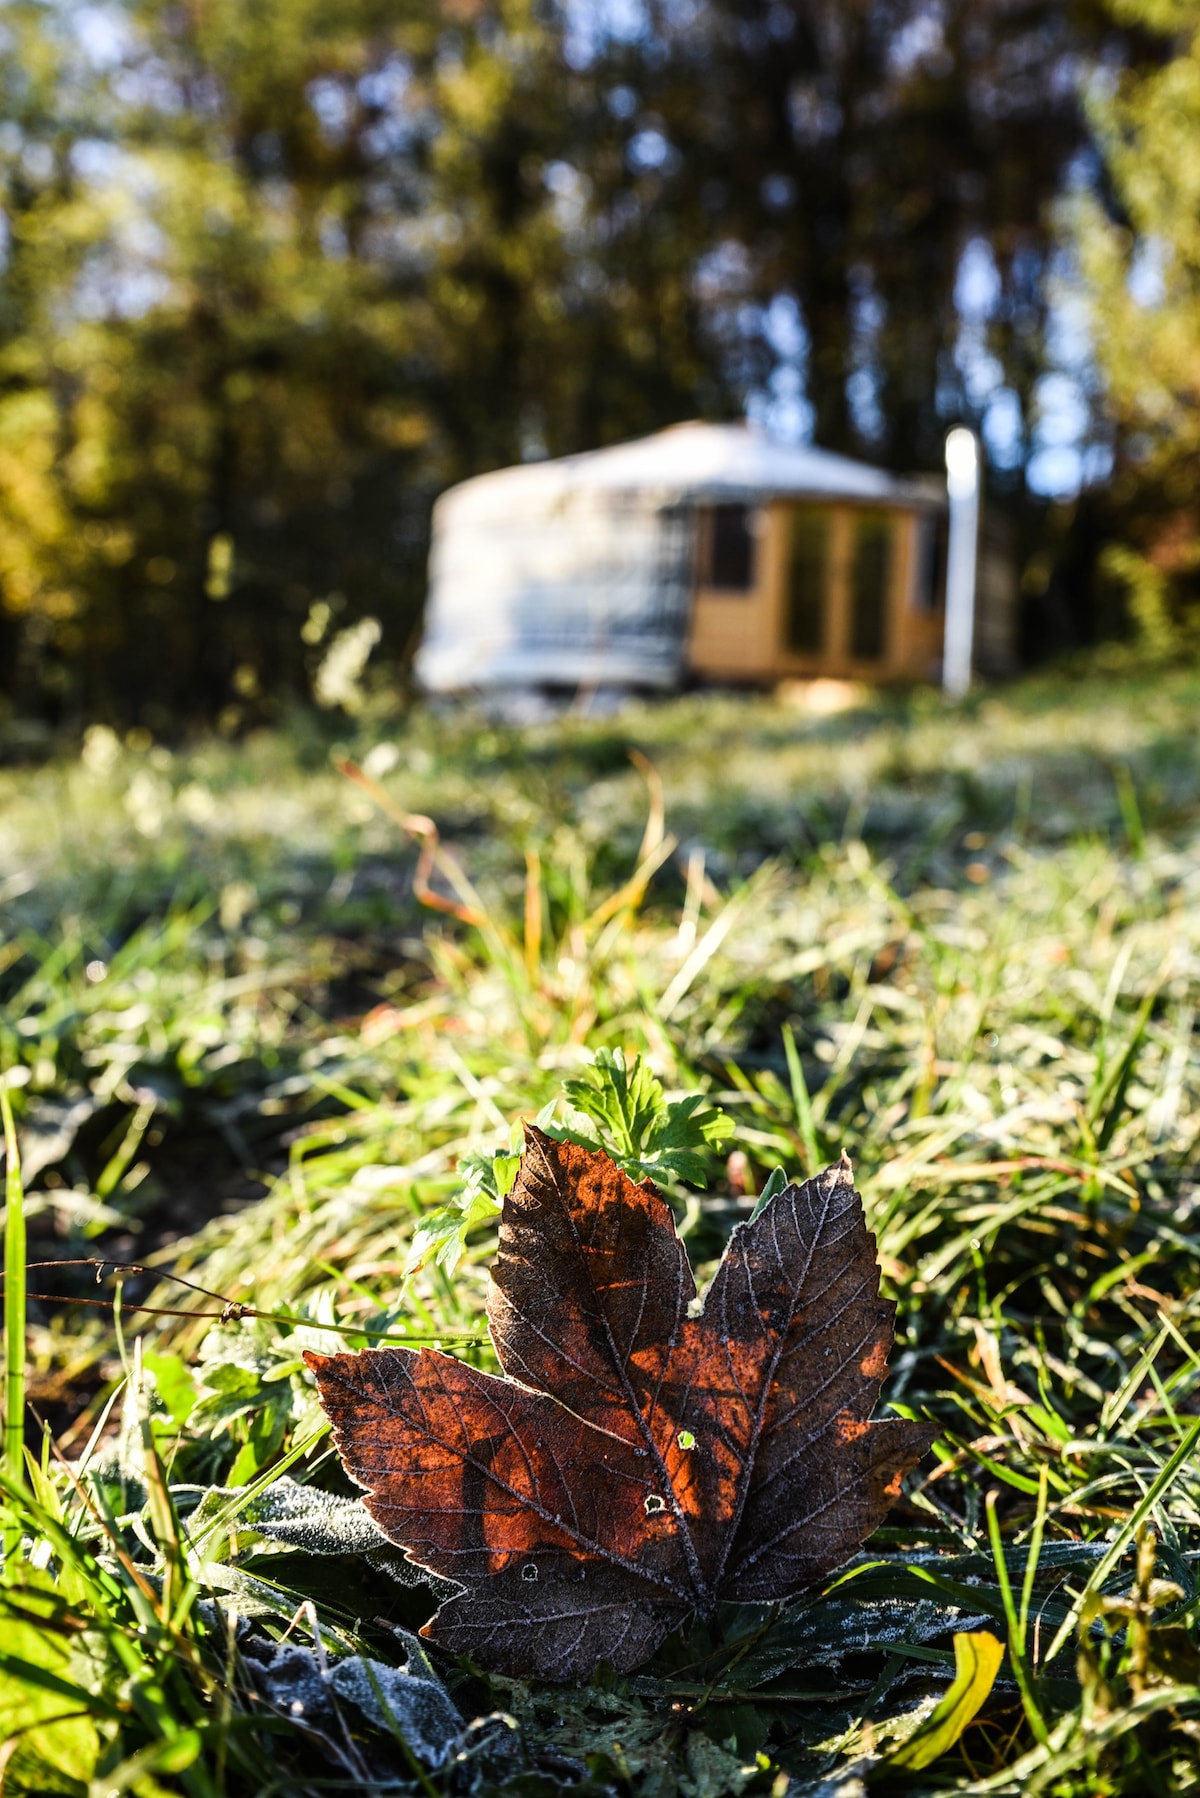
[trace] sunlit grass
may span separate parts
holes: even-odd
[[[410,1628],[433,1608],[427,1596],[297,1553],[245,1522],[296,1450],[290,1474],[340,1492],[298,1351],[393,1330],[487,1360],[479,1321],[495,1230],[485,1205],[456,1267],[410,1255],[415,1230],[459,1191],[461,1158],[507,1148],[513,1121],[541,1110],[597,1046],[642,1053],[672,1092],[703,1091],[735,1120],[735,1157],[713,1151],[703,1194],[671,1187],[694,1262],[706,1267],[775,1165],[800,1173],[849,1149],[900,1313],[888,1401],[941,1424],[939,1448],[848,1584],[786,1620],[731,1615],[724,1643],[691,1636],[626,1685],[567,1695],[448,1677],[462,1711],[515,1716],[515,1762],[479,1750],[477,1788],[538,1791],[591,1777],[620,1792],[693,1790],[762,1792],[889,1749],[945,1686],[954,1628],[990,1626],[1016,1646],[980,1718],[927,1771],[879,1770],[889,1789],[1131,1794],[1189,1788],[1199,1713],[1197,1409],[1200,918],[1200,685],[1186,675],[1152,688],[1032,685],[949,712],[924,695],[815,721],[764,700],[695,696],[607,721],[573,717],[523,733],[471,718],[380,722],[345,746],[402,812],[431,815],[457,865],[431,877],[478,921],[431,913],[412,890],[417,847],[328,762],[330,745],[298,734],[174,755],[93,738],[84,759],[0,776],[3,1038],[25,1150],[31,1261],[103,1253],[188,1275],[218,1299],[143,1275],[124,1279],[124,1365],[105,1284],[84,1270],[66,1290],[100,1310],[30,1302],[31,1401],[49,1405],[74,1471],[28,1466],[37,1508],[24,1513],[31,1568],[68,1565],[62,1529],[91,1556],[68,1603],[96,1620],[98,1672],[62,1671],[71,1629],[46,1615],[56,1680],[112,1695],[130,1675],[105,1632],[145,1610],[145,1668],[187,1743],[147,1772],[165,1789],[255,1791],[272,1756],[296,1778],[443,1780],[354,1715],[350,1758],[322,1776],[263,1707],[230,1613],[393,1663],[380,1613]],[[97,1768],[149,1752],[151,1711],[97,1698]],[[115,1390],[125,1425],[100,1430],[80,1473],[94,1423]],[[139,1320],[132,1300],[219,1315]],[[144,1370],[131,1382],[130,1340],[144,1330]],[[288,1322],[220,1313],[224,1299]],[[169,1567],[179,1606],[162,1610]]]

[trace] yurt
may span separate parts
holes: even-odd
[[[501,470],[462,483],[443,494],[435,507],[426,624],[416,670],[423,687],[437,693],[491,688],[676,687],[688,680],[758,683],[823,675],[895,682],[936,678],[943,653],[946,487],[935,479],[907,480],[818,448],[778,444],[750,425],[689,423],[625,445]],[[988,672],[1002,672],[1011,659],[1016,593],[1000,558],[984,556],[979,569],[975,655]]]

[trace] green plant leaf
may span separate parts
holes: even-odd
[[[633,1180],[674,1176],[693,1185],[707,1185],[712,1151],[730,1135],[733,1126],[727,1116],[708,1105],[702,1094],[668,1102],[661,1081],[638,1055],[627,1061],[623,1050],[598,1049],[593,1064],[582,1077],[564,1082],[564,1092],[573,1112],[564,1126],[545,1125],[547,1134],[561,1141],[570,1141],[592,1150],[604,1150]]]
[[[750,1221],[754,1221],[774,1198],[788,1186],[788,1175],[782,1167],[776,1167],[769,1176],[755,1205]]]
[[[181,1426],[187,1422],[197,1402],[197,1388],[195,1378],[181,1356],[148,1351],[143,1354],[144,1365],[151,1374],[156,1388],[174,1424]]]
[[[464,1182],[462,1190],[450,1203],[428,1214],[415,1231],[405,1263],[406,1275],[431,1260],[448,1273],[452,1273],[465,1249],[468,1236],[475,1230],[492,1222],[498,1217],[504,1196],[511,1188],[521,1157],[504,1151],[498,1154],[471,1152],[459,1158],[458,1171]]]
[[[110,1707],[96,1688],[97,1664],[90,1653],[96,1645],[90,1634],[81,1638],[64,1620],[64,1607],[49,1586],[49,1575],[23,1569],[25,1582],[0,1608],[4,1647],[0,1657],[0,1743],[11,1745],[11,1757],[3,1761],[6,1790],[85,1795],[103,1744],[97,1722],[110,1716]]]

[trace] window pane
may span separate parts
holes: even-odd
[[[787,589],[786,647],[796,654],[819,654],[825,646],[825,623],[830,527],[830,514],[824,510],[798,507],[791,510]]]
[[[850,602],[851,615],[850,650],[853,658],[861,660],[880,660],[885,656],[888,603],[891,582],[894,522],[888,513],[859,513],[855,519]]]
[[[913,596],[914,609],[921,612],[933,612],[941,609],[944,603],[946,566],[947,526],[945,518],[926,514],[917,519],[916,562]]]
[[[723,503],[710,508],[709,519],[707,586],[725,592],[749,592],[755,586],[755,541],[747,506]]]

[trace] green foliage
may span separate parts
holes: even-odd
[[[536,1117],[537,1126],[556,1139],[575,1142],[589,1149],[603,1149],[634,1180],[683,1181],[703,1187],[711,1174],[712,1151],[730,1136],[733,1121],[707,1103],[702,1094],[668,1101],[660,1080],[638,1054],[627,1060],[623,1049],[598,1049],[586,1074],[562,1083],[570,1114],[566,1125],[554,1122],[560,1102],[553,1098]],[[517,1175],[522,1141],[520,1126],[513,1128],[509,1150],[495,1155],[477,1152],[465,1154],[457,1164],[463,1187],[450,1204],[429,1214],[415,1232],[406,1267],[410,1273],[430,1259],[449,1274],[456,1267],[472,1234],[494,1225],[504,1199]]]
[[[0,1738],[13,1749],[6,1766],[6,1778],[16,1791],[41,1791],[83,1798],[96,1771],[103,1742],[112,1739],[112,1717],[105,1717],[101,1695],[107,1671],[97,1632],[80,1633],[71,1629],[69,1603],[57,1592],[54,1576],[29,1569],[17,1587],[15,1583],[0,1594],[0,1614],[4,1627],[4,1647],[0,1654]]]
[[[396,11],[373,0],[269,0],[248,20],[225,4],[196,15],[159,0],[126,0],[107,11],[104,48],[77,26],[76,9],[8,0],[0,9],[7,48],[0,83],[8,134],[0,153],[6,251],[0,277],[0,624],[7,636],[0,690],[11,701],[174,732],[182,719],[221,718],[229,731],[315,689],[327,704],[361,703],[343,668],[383,633],[385,669],[408,650],[423,593],[429,505],[446,482],[520,458],[540,441],[561,451],[669,421],[694,408],[704,355],[685,295],[691,246],[671,247],[660,288],[617,287],[586,265],[600,248],[574,216],[591,183],[575,160],[614,161],[601,83],[570,62],[560,10],[509,0],[451,14],[425,0]],[[616,264],[637,248],[609,234]]]
[[[844,6],[833,38],[812,0],[790,0],[749,23],[725,0],[686,13],[649,8],[636,32],[552,0],[382,6],[379,0],[263,0],[252,9],[115,0],[97,28],[82,4],[3,0],[0,319],[0,698],[68,722],[101,718],[171,736],[199,717],[234,732],[315,693],[340,715],[386,693],[411,646],[423,594],[430,503],[449,482],[529,456],[590,448],[695,415],[737,416],[751,396],[770,409],[804,387],[820,441],[907,469],[939,467],[946,410],[978,410],[954,356],[960,256],[968,242],[991,247],[998,291],[981,331],[1022,420],[1015,461],[1025,454],[1043,357],[1054,196],[1086,137],[1077,94],[1063,69],[1119,65],[1127,40],[1097,0],[1062,6],[955,0],[932,15],[922,0]]]
[[[600,1049],[584,1075],[564,1082],[564,1093],[572,1110],[566,1127],[546,1126],[548,1134],[593,1149],[603,1149],[633,1180],[675,1178],[702,1186],[708,1183],[713,1150],[733,1133],[732,1119],[711,1107],[700,1093],[668,1101],[660,1080],[636,1054],[628,1063],[623,1049]]]
[[[607,721],[571,718],[525,733],[417,715],[385,746],[363,725],[354,752],[395,751],[383,779],[400,805],[438,816],[481,905],[482,925],[421,914],[409,891],[413,855],[298,735],[172,757],[107,743],[103,757],[0,774],[9,897],[0,918],[0,1016],[25,1167],[30,1258],[137,1250],[164,1278],[124,1277],[120,1343],[109,1311],[29,1301],[29,1392],[72,1465],[37,1458],[0,1522],[21,1537],[0,1602],[0,1726],[30,1729],[7,1785],[37,1792],[52,1776],[152,1793],[371,1790],[389,1777],[422,1792],[736,1795],[864,1779],[868,1789],[1127,1797],[1194,1784],[1200,1500],[1196,1455],[1198,928],[1192,888],[1200,814],[1195,678],[1169,673],[1089,691],[1037,682],[951,715],[918,694],[820,721],[764,700],[689,697]],[[638,1066],[659,1076],[662,1107],[690,1094],[733,1121],[733,1136],[690,1142],[708,1178],[680,1210],[690,1256],[702,1272],[769,1182],[850,1150],[899,1318],[889,1404],[941,1424],[940,1449],[859,1563],[788,1611],[742,1607],[665,1649],[635,1676],[574,1690],[476,1678],[431,1655],[435,1700],[410,1637],[440,1600],[380,1538],[340,1478],[299,1355],[396,1336],[490,1364],[481,1312],[499,1197],[513,1174],[514,1119],[564,1115],[564,1082],[581,1082],[603,1120],[572,1103],[585,1131],[645,1146],[662,1111]],[[889,1766],[953,1685],[956,1636],[987,1631],[1015,1646],[978,1715],[924,1772]],[[688,857],[630,895],[646,802],[624,753],[631,738],[653,757]],[[469,1721],[449,1760],[409,1760],[373,1697],[377,1685],[415,1754],[418,1698]],[[30,1287],[109,1301],[111,1272],[30,1270]],[[445,1257],[413,1250],[438,1211],[478,1212]],[[322,1651],[346,1729],[289,1709],[325,1692]],[[533,891],[541,898],[541,937],[521,939]],[[204,1314],[155,1319],[133,1300]],[[130,1161],[120,1155],[152,1098]]]
[[[1011,476],[1030,452],[1055,244],[1050,198],[1087,137],[1079,91],[1063,78],[1066,56],[1084,83],[1097,64],[1118,68],[1132,46],[1100,0],[1070,6],[1008,6],[1001,0],[951,0],[933,12],[919,3],[882,6],[863,0],[841,6],[834,36],[820,7],[795,0],[749,25],[737,0],[712,0],[696,12],[651,14],[655,59],[625,56],[625,78],[653,105],[679,161],[663,167],[663,195],[689,222],[696,205],[712,220],[716,240],[741,247],[745,260],[714,257],[709,277],[727,308],[753,299],[780,312],[793,295],[810,347],[790,351],[792,380],[801,372],[819,444],[871,455],[898,469],[940,469],[946,418],[980,412],[979,390],[947,351],[961,326],[956,282],[965,245],[986,246],[996,291],[976,322],[1017,413],[1016,441],[994,473]],[[742,351],[755,356],[771,397],[793,391],[783,371],[774,371],[767,320]],[[869,371],[869,402],[853,378]]]
[[[4,1316],[3,1335],[4,1389],[4,1470],[9,1480],[20,1485],[23,1473],[23,1443],[25,1400],[26,1333],[26,1245],[25,1194],[18,1143],[7,1082],[8,1070],[0,1071],[0,1116],[5,1154]]]
[[[1187,0],[1110,0],[1120,24],[1146,32],[1154,44],[1154,53],[1113,83],[1098,85],[1090,108],[1116,205],[1106,212],[1094,196],[1074,205],[1075,239],[1110,428],[1115,428],[1114,498],[1120,510],[1124,539],[1107,547],[1103,570],[1125,592],[1129,622],[1144,654],[1161,665],[1195,651],[1200,638],[1194,603],[1200,590],[1200,529],[1194,499],[1200,460],[1200,429],[1197,425],[1197,358],[1200,345],[1200,24]]]
[[[426,1216],[414,1233],[405,1272],[413,1272],[430,1258],[449,1275],[455,1269],[472,1235],[495,1224],[505,1196],[514,1182],[520,1158],[520,1146],[506,1153],[469,1152],[460,1158],[457,1171],[464,1184],[451,1202]],[[512,1132],[519,1146],[520,1131]]]

